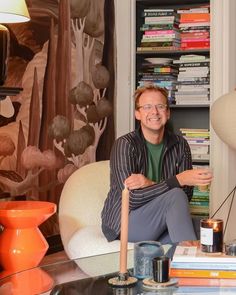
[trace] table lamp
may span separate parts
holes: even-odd
[[[30,19],[29,13],[26,5],[25,0],[0,0],[0,24],[5,23],[3,24],[10,23],[19,23],[29,21]],[[6,26],[2,25],[0,25],[0,86],[4,84],[7,74],[7,64],[9,55],[10,41],[10,35],[8,30]]]
[[[236,111],[236,90],[223,95],[216,100],[213,104],[211,108],[210,114],[211,122],[213,128],[215,132],[221,140],[231,148],[236,150],[236,115],[235,117]],[[224,232],[226,232],[228,222],[231,211],[234,198],[236,189],[236,185],[223,201],[219,207],[215,212],[212,217],[218,212],[229,198],[232,195],[230,206],[227,216],[227,219],[225,225]]]

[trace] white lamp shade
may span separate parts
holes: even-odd
[[[214,130],[221,140],[227,144],[230,148],[236,149],[236,91],[233,91],[220,97],[214,102],[211,108],[210,114],[210,118],[212,126]]]
[[[30,19],[29,13],[26,5],[25,0],[0,0],[0,23],[17,23],[29,21]]]

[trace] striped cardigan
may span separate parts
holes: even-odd
[[[119,138],[115,142],[111,151],[110,164],[110,190],[104,204],[101,216],[102,218],[102,230],[108,241],[112,241],[118,237],[120,232],[121,195],[122,191],[124,188],[124,180],[133,173],[137,174],[139,173],[147,176],[147,151],[145,141],[140,128]],[[190,149],[188,143],[182,136],[176,135],[167,130],[166,129],[164,136],[164,143],[162,156],[163,158],[162,162],[161,181],[158,183],[151,186],[130,191],[130,202],[129,209],[134,210],[136,209],[171,189],[180,186],[175,175],[187,169],[192,169],[192,161]],[[190,201],[193,191],[193,187],[183,187]]]

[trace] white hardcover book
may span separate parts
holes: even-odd
[[[209,263],[213,262],[226,263],[224,262],[231,263],[236,263],[236,256],[231,256],[227,255],[224,253],[208,253],[202,252],[198,246],[186,246],[178,245],[173,256],[173,262],[190,262],[188,263],[195,262],[204,262]]]

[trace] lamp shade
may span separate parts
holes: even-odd
[[[211,108],[210,114],[210,118],[212,126],[214,130],[221,140],[225,143],[230,147],[234,149],[236,149],[236,91],[233,91],[220,97],[214,102]]]
[[[30,19],[29,13],[26,5],[25,0],[0,0],[0,23],[19,23],[29,21]],[[8,29],[4,26],[0,24],[0,86],[4,84],[7,74],[8,61],[9,53],[10,41],[10,37]]]
[[[26,5],[25,0],[0,0],[0,23],[17,23],[29,21],[30,19],[29,13]]]

